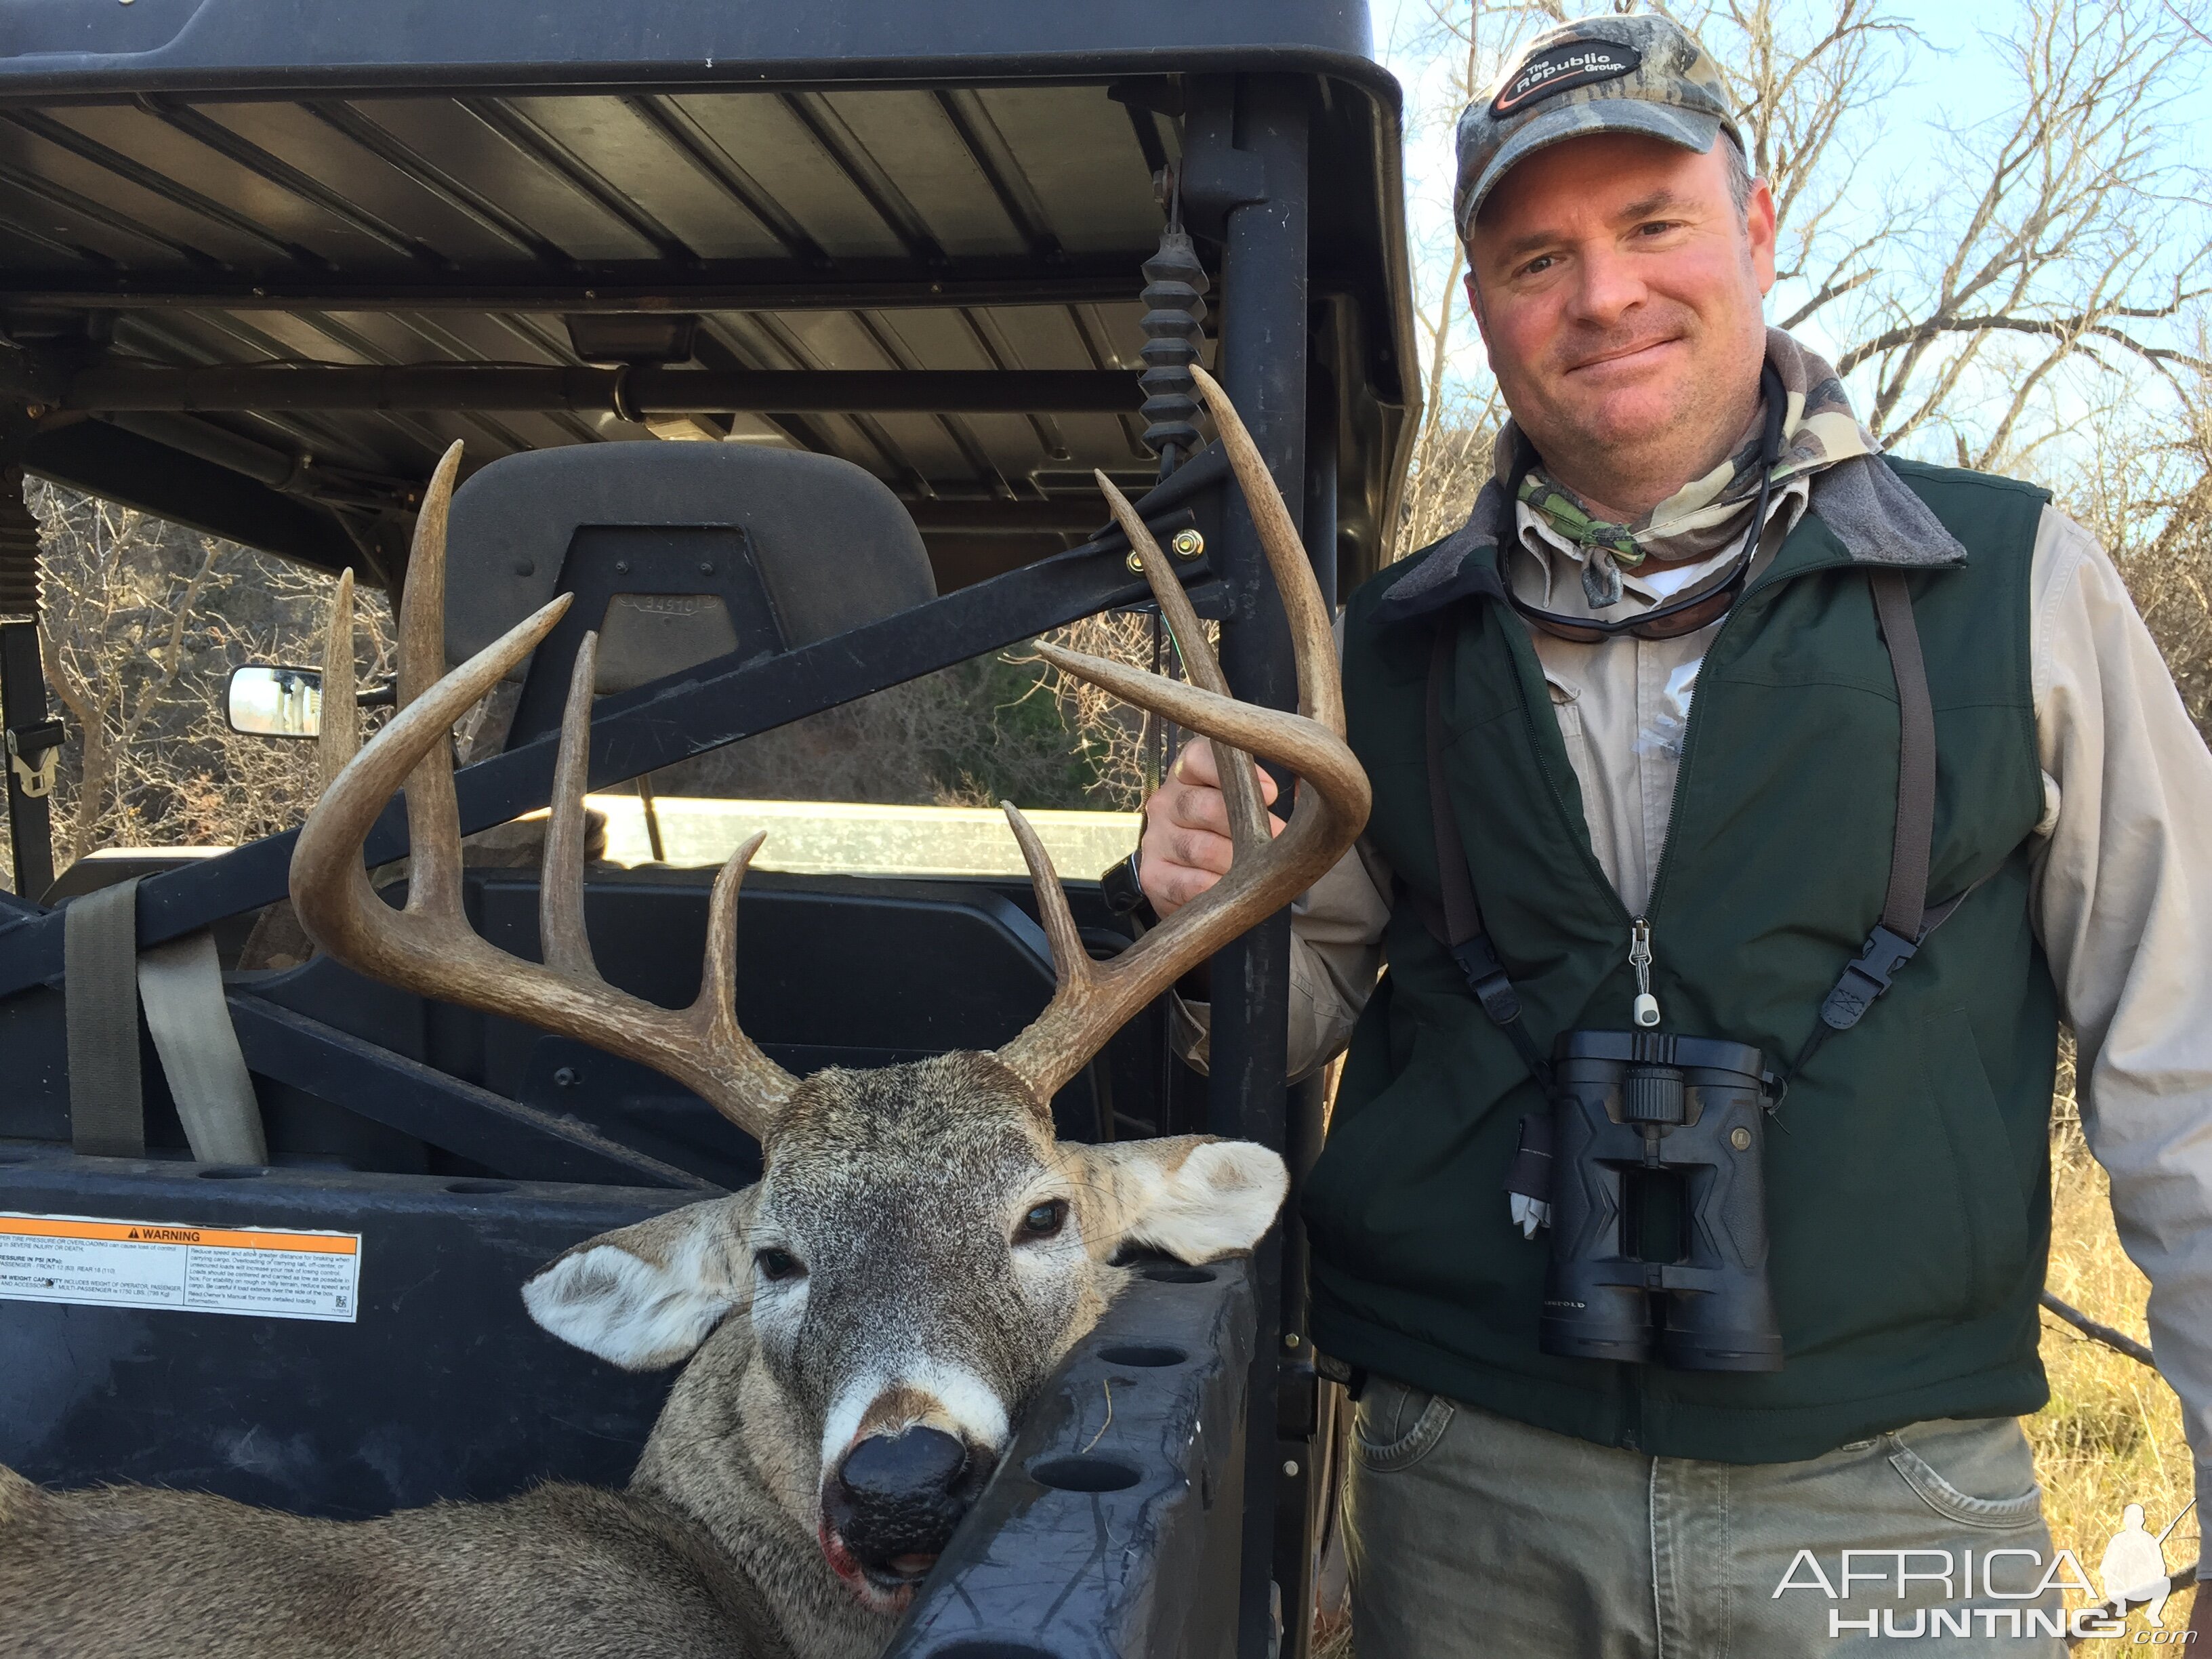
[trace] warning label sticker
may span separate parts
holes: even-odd
[[[0,1299],[274,1316],[344,1322],[356,1319],[362,1237],[353,1234],[210,1227],[0,1212]]]

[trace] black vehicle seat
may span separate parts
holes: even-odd
[[[458,665],[563,591],[576,596],[562,623],[491,696],[462,754],[471,763],[556,728],[576,653],[586,630],[602,633],[595,690],[619,692],[744,647],[749,655],[772,655],[934,599],[934,578],[921,535],[896,497],[870,473],[844,460],[811,453],[704,442],[627,442],[525,452],[490,462],[455,490],[448,520],[446,638],[447,666]],[[307,960],[313,950],[286,902],[261,911],[225,965],[252,970],[288,968]],[[464,845],[471,868],[535,865],[543,840],[539,823],[484,830]],[[605,847],[605,819],[592,813],[591,857]],[[404,861],[379,872],[380,884],[404,876]]]
[[[523,744],[557,726],[575,653],[587,629],[601,633],[596,692],[619,692],[738,650],[750,657],[779,653],[922,604],[936,597],[933,572],[919,532],[891,490],[864,469],[830,456],[726,443],[668,442],[582,446],[518,453],[490,463],[456,490],[449,517],[446,647],[449,665],[465,659],[562,591],[576,596],[568,615],[512,678],[520,687],[503,745]]]

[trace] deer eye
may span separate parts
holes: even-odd
[[[1035,1242],[1051,1238],[1060,1232],[1066,1220],[1067,1207],[1066,1200],[1055,1199],[1034,1206],[1023,1217],[1017,1231],[1017,1242]]]
[[[763,1277],[771,1281],[783,1280],[799,1276],[805,1270],[798,1260],[787,1251],[775,1248],[769,1248],[756,1252],[756,1265]]]

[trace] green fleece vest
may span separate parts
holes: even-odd
[[[2042,806],[2028,663],[2029,566],[2043,493],[2001,478],[1889,462],[1968,556],[1909,577],[1936,714],[1939,763],[1930,899],[1973,890],[1854,1029],[1830,1038],[1791,1088],[1765,1146],[1771,1279],[1788,1358],[1773,1375],[1696,1373],[1542,1355],[1535,1338],[1550,1235],[1522,1238],[1501,1188],[1523,1115],[1544,1109],[1540,1091],[1408,901],[1394,904],[1386,975],[1358,1025],[1326,1146],[1306,1192],[1317,1343],[1331,1357],[1553,1431],[1656,1455],[1747,1462],[1796,1461],[1914,1420],[2027,1413],[2047,1398],[2036,1344],[2048,1232],[2047,1122],[2055,1066],[2056,990],[2028,923],[2031,836]],[[1665,852],[1648,906],[1662,1030],[1757,1044],[1777,1070],[1805,1043],[1823,998],[1880,916],[1892,852],[1899,710],[1864,570],[1827,525],[1808,515],[1723,623],[1700,668]],[[1443,760],[1483,916],[1542,1048],[1571,1028],[1626,1029],[1635,987],[1627,959],[1632,919],[1592,854],[1579,792],[1525,625],[1504,605],[1479,598],[1392,623],[1377,605],[1413,567],[1395,566],[1363,587],[1349,607],[1344,667],[1351,740],[1375,785],[1370,835],[1408,889],[1438,896],[1424,744],[1424,690],[1436,627],[1454,629]],[[1496,571],[1494,547],[1463,554]]]

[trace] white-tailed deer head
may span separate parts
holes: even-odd
[[[1224,755],[1237,856],[1217,886],[1106,963],[1089,957],[1045,851],[1018,810],[1006,809],[1030,871],[1059,986],[1040,1018],[995,1054],[957,1053],[878,1071],[828,1070],[801,1079],[769,1059],[739,1027],[732,1001],[738,888],[761,836],[738,849],[714,881],[701,992],[690,1009],[668,1010],[611,987],[596,972],[582,918],[584,806],[594,640],[580,650],[564,718],[541,884],[542,964],[507,956],[476,936],[462,916],[459,837],[447,737],[454,721],[531,651],[567,607],[563,595],[442,679],[443,538],[459,446],[441,461],[425,502],[402,606],[399,712],[355,756],[349,586],[343,584],[326,664],[324,793],[300,835],[292,869],[293,901],[307,931],[332,957],[374,978],[588,1042],[678,1079],[762,1142],[766,1173],[756,1187],[581,1243],[532,1279],[525,1299],[544,1328],[614,1363],[642,1370],[716,1352],[718,1327],[749,1311],[748,1343],[730,1366],[693,1365],[678,1391],[720,1390],[757,1444],[783,1510],[817,1533],[828,1563],[871,1607],[902,1607],[995,1465],[1024,1405],[1121,1285],[1116,1251],[1145,1244],[1194,1263],[1251,1248],[1273,1221],[1287,1184],[1281,1159],[1263,1146],[1195,1137],[1089,1146],[1055,1139],[1048,1104],[1121,1025],[1194,966],[1299,894],[1351,845],[1367,817],[1368,783],[1346,744],[1328,614],[1288,514],[1254,446],[1212,381],[1199,374],[1291,618],[1300,696],[1296,715],[1234,702],[1180,584],[1129,503],[1099,478],[1174,633],[1192,685],[1042,645],[1047,660],[1215,740]],[[392,909],[368,886],[361,846],[375,817],[404,781],[413,859],[405,909]],[[1272,839],[1247,757],[1253,751],[1289,766],[1302,781],[1287,827]]]

